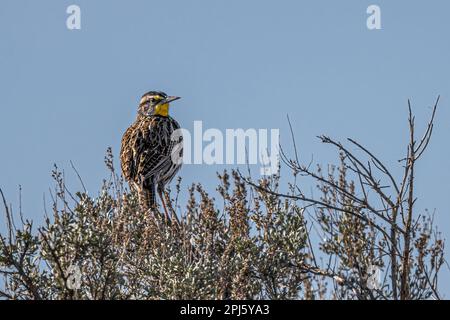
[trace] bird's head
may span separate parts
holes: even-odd
[[[138,113],[138,117],[142,116],[146,116],[157,115],[167,117],[169,113],[169,106],[170,102],[180,99],[180,97],[174,96],[169,96],[163,92],[159,91],[149,91],[143,95],[140,101],[139,106]]]

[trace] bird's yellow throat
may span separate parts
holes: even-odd
[[[159,115],[162,116],[167,117],[169,113],[169,105],[167,102],[166,104],[158,105],[156,106],[155,111],[155,115]]]

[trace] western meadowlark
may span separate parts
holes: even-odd
[[[149,91],[143,95],[140,101],[135,122],[125,132],[122,139],[120,159],[122,171],[131,188],[137,192],[141,206],[148,210],[156,208],[155,189],[158,193],[165,211],[167,219],[169,215],[163,197],[164,188],[173,178],[181,167],[182,147],[182,136],[174,132],[180,127],[176,120],[169,116],[169,103],[179,99],[179,97],[171,96],[159,91]]]

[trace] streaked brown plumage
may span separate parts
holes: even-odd
[[[158,192],[167,215],[168,215],[162,194],[167,183],[169,183],[179,170],[181,166],[181,162],[171,160],[173,159],[177,160],[182,158],[182,135],[173,136],[174,132],[180,128],[179,124],[172,118],[168,114],[169,102],[179,99],[176,97],[168,97],[165,93],[157,91],[150,91],[143,95],[141,99],[136,120],[126,131],[123,136],[120,158],[123,175],[131,187],[138,193],[141,205],[145,209],[156,208],[155,192]]]

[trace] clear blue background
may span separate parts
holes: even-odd
[[[430,108],[438,94],[442,95],[433,139],[427,153],[420,162],[417,174],[418,209],[436,209],[436,220],[445,237],[450,236],[450,214],[448,208],[450,174],[448,141],[450,134],[448,101],[450,96],[450,2],[445,0],[425,1],[320,1],[203,0],[177,1],[86,1],[46,1],[1,0],[0,8],[0,185],[16,209],[18,204],[18,184],[23,186],[23,209],[26,216],[41,221],[43,213],[43,195],[52,184],[50,173],[54,162],[66,170],[70,184],[77,185],[69,164],[70,159],[75,163],[91,193],[96,193],[106,173],[103,160],[107,146],[112,146],[117,157],[122,133],[134,119],[138,99],[146,90],[159,89],[184,98],[173,105],[172,113],[184,127],[191,129],[194,120],[202,120],[205,128],[281,128],[282,142],[289,144],[286,114],[291,116],[303,159],[309,161],[311,154],[322,163],[334,161],[334,153],[318,142],[315,136],[324,133],[342,139],[351,136],[363,142],[401,173],[396,160],[404,156],[407,137],[407,99],[411,98],[420,129],[424,128]],[[224,166],[185,166],[181,172],[185,182],[201,181],[211,189],[215,186],[215,172],[223,170]],[[82,12],[82,30],[69,31],[66,27],[66,8],[72,4],[80,5]],[[369,31],[366,26],[366,9],[371,4],[380,5],[382,15],[382,30]],[[441,283],[443,292],[450,294],[449,274],[446,270]]]

